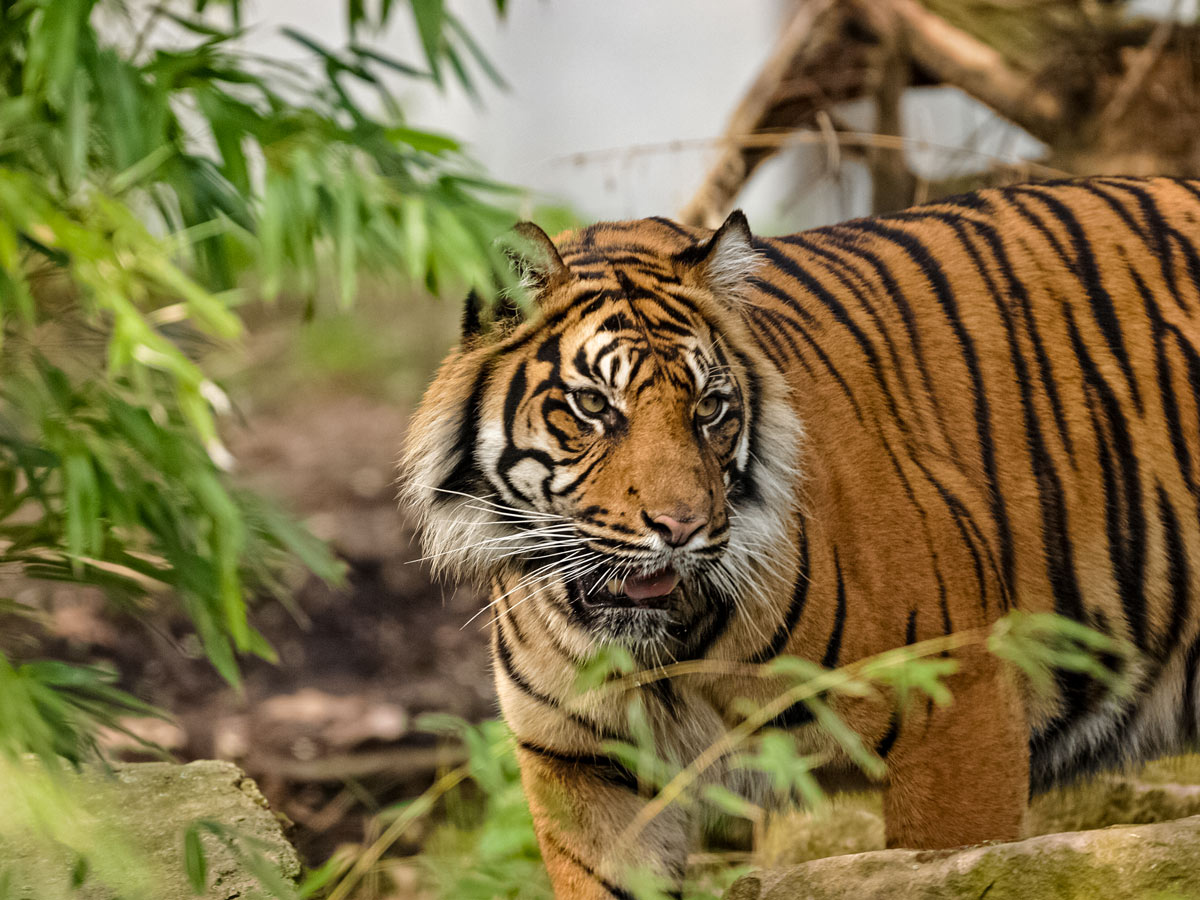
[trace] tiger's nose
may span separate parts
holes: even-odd
[[[682,520],[664,514],[656,516],[648,523],[653,530],[658,533],[669,546],[676,547],[682,546],[708,522],[707,517],[689,517]]]

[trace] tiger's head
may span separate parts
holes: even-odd
[[[731,614],[763,593],[760,581],[796,516],[800,427],[787,401],[785,382],[749,334],[738,307],[757,261],[746,219],[736,211],[719,230],[707,236],[661,220],[600,224],[560,238],[558,245],[532,224],[517,226],[529,250],[521,265],[534,294],[531,314],[514,323],[501,314],[485,328],[478,302],[467,301],[462,345],[446,359],[411,424],[402,463],[407,497],[423,525],[424,546],[437,569],[491,584],[496,615],[525,602],[562,643],[582,655],[604,641],[659,649],[679,658]]]

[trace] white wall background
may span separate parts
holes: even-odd
[[[456,86],[443,93],[409,82],[398,82],[415,126],[443,130],[465,140],[472,155],[494,176],[569,203],[587,218],[623,218],[676,213],[698,184],[715,152],[712,143],[775,42],[788,8],[787,0],[510,0],[507,18],[498,21],[490,0],[451,0],[450,7],[459,15],[509,83],[506,92],[491,87],[481,75],[483,103],[473,103]],[[862,168],[851,164],[834,173],[827,149],[809,145],[781,154],[762,168],[739,200],[759,232],[791,230],[867,213],[870,185]],[[1008,160],[1038,155],[1038,143],[955,90],[910,91],[903,108],[910,161],[916,171],[927,174],[969,171],[986,167],[988,153]],[[336,46],[346,39],[342,1],[257,0],[247,11],[256,25],[250,39],[258,51],[291,59],[302,58],[295,45],[276,34],[286,24]],[[407,11],[398,8],[390,31],[372,42],[382,50],[420,65],[421,55]],[[1164,13],[1175,0],[1138,0],[1139,13]],[[870,130],[872,113],[865,105],[851,113],[855,125]],[[1195,16],[1198,0],[1178,0],[1177,14]]]

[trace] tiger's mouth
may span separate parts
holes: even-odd
[[[594,609],[613,608],[655,610],[665,610],[671,606],[671,597],[680,585],[680,575],[670,566],[647,574],[620,578],[612,577],[607,579],[601,574],[572,579],[571,583],[581,604]]]

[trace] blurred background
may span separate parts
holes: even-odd
[[[114,758],[222,758],[239,762],[294,825],[291,835],[310,866],[375,847],[383,859],[357,887],[363,897],[537,896],[545,890],[509,759],[489,770],[472,754],[501,744],[478,596],[467,586],[431,583],[396,495],[394,461],[423,386],[454,339],[460,299],[472,285],[490,294],[510,277],[491,240],[520,217],[554,231],[594,219],[668,215],[712,228],[739,205],[759,233],[780,233],[912,204],[978,186],[1102,172],[1200,175],[1200,28],[1195,0],[658,0],[570,0],[137,2],[133,0],[0,0],[0,367],[0,750],[86,758],[95,744]],[[466,761],[469,789],[418,817],[407,803]],[[144,702],[167,714],[145,718]]]

